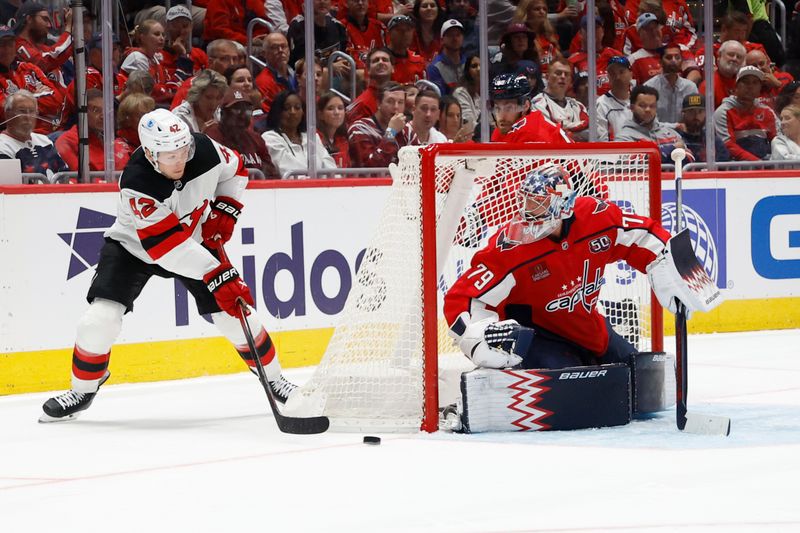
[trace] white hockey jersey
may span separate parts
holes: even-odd
[[[575,141],[584,141],[588,140],[588,128],[589,120],[588,113],[585,106],[575,98],[567,97],[561,104],[545,92],[542,92],[533,97],[532,102],[533,107],[541,111],[543,115],[551,121],[560,125]]]
[[[120,194],[116,221],[104,235],[118,242],[131,254],[149,264],[156,264],[171,272],[193,279],[200,279],[220,263],[202,244],[201,226],[210,212],[210,206],[216,196],[225,196],[240,200],[247,182],[247,173],[237,152],[221,145],[204,135],[194,133],[196,147],[194,155],[187,163],[183,177],[179,181],[172,180],[157,172],[146,158],[141,147],[135,151],[120,178]]]

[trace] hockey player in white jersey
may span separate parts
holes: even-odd
[[[87,296],[90,306],[79,320],[72,361],[72,389],[46,401],[40,421],[47,422],[70,419],[89,407],[99,388],[110,376],[108,369],[111,348],[121,330],[124,314],[133,310],[134,302],[151,276],[178,279],[194,297],[200,314],[209,314],[220,332],[228,338],[251,369],[255,363],[236,315],[238,297],[253,306],[252,295],[232,264],[217,259],[216,246],[229,240],[242,207],[240,199],[247,183],[247,174],[237,153],[198,133],[193,134],[182,120],[167,110],[158,109],[143,116],[137,129],[143,145],[132,156],[121,177],[117,219],[106,234],[97,269]],[[254,334],[257,352],[277,400],[284,402],[296,387],[284,378],[270,336],[252,312],[247,319]]]

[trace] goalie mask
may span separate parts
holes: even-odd
[[[194,138],[187,124],[181,119],[166,109],[157,109],[142,116],[139,122],[138,131],[142,147],[148,160],[153,166],[155,170],[173,179],[181,178],[168,170],[176,167],[180,169],[181,174],[185,163],[193,157],[195,148]]]
[[[518,211],[509,228],[509,239],[522,244],[534,242],[550,234],[557,227],[560,222],[572,216],[576,196],[566,172],[562,167],[554,164],[547,164],[528,173],[522,182],[517,194]]]

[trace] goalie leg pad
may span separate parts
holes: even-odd
[[[663,352],[642,352],[634,355],[631,360],[633,379],[633,408],[634,416],[645,415],[665,410],[675,404],[675,386],[674,355]]]
[[[566,368],[558,370],[505,370],[479,369],[462,374],[461,388],[462,392],[461,418],[464,432],[562,430],[615,426],[629,423],[631,419],[630,368],[622,364]]]

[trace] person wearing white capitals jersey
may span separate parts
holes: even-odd
[[[252,295],[232,264],[218,260],[217,247],[230,239],[243,206],[240,200],[248,179],[239,154],[200,133],[192,133],[182,120],[167,110],[157,109],[141,117],[138,130],[142,145],[131,157],[120,178],[120,192],[116,221],[106,233],[97,269],[87,296],[90,306],[79,320],[72,361],[72,390],[48,400],[43,406],[42,423],[70,419],[89,407],[99,388],[110,376],[108,369],[111,348],[121,330],[123,315],[133,310],[133,304],[152,275],[178,279],[194,297],[200,314],[210,314],[214,324],[234,345],[251,370],[255,365],[254,356],[259,356],[277,400],[284,402],[296,387],[284,378],[269,335],[252,312],[247,319],[254,333],[257,354],[251,354],[236,315],[238,298],[254,306]]]
[[[592,197],[577,197],[567,173],[558,165],[547,163],[527,173],[516,194],[519,209],[513,219],[503,225],[473,257],[470,268],[457,280],[444,298],[444,313],[459,347],[478,367],[495,368],[555,369],[595,364],[626,363],[637,350],[612,329],[608,321],[596,308],[606,265],[623,260],[643,273],[647,269],[658,300],[675,312],[675,297],[687,301],[680,293],[680,277],[674,269],[667,269],[669,233],[654,219],[622,212],[618,206]],[[520,348],[516,343],[525,332],[530,343]]]

